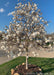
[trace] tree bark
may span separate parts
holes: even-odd
[[[26,54],[26,69],[28,69],[28,54]]]

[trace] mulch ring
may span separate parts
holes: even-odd
[[[37,73],[35,72],[39,73],[42,72],[42,69],[39,67],[35,65],[30,64],[28,65],[28,69],[24,68],[26,67],[25,63],[24,65],[15,66],[17,67],[13,70],[15,70],[14,73],[18,73],[20,75],[27,75],[31,73],[32,74],[33,73]]]

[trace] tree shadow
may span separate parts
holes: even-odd
[[[43,73],[49,73],[54,70],[54,68],[49,68],[51,69],[47,69],[43,70]]]

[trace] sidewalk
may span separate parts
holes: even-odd
[[[0,57],[0,65],[11,60],[11,59],[5,56],[6,57]]]

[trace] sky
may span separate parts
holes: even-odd
[[[46,27],[47,34],[48,33],[53,33],[54,31],[54,0],[32,0],[33,2],[37,4],[38,8],[41,9],[42,15],[43,16],[45,20],[50,21],[49,25]],[[18,2],[18,0],[0,0],[0,31],[3,31],[5,27],[5,25],[9,26],[9,23],[13,21],[12,20],[13,16],[11,14],[13,10],[14,12],[15,8],[15,7]],[[19,1],[23,3],[24,2],[28,2],[30,0],[23,0],[25,1],[21,0]]]

